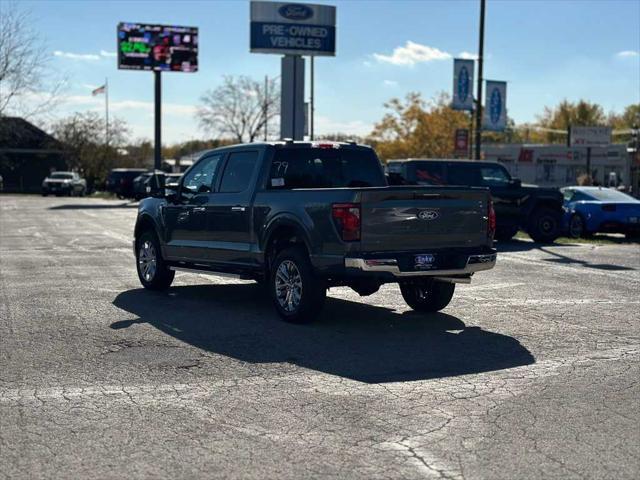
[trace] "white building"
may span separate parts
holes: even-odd
[[[482,149],[484,160],[498,161],[506,167],[513,177],[520,178],[523,183],[536,184],[542,186],[560,187],[577,184],[577,178],[582,174],[586,173],[587,155],[587,147],[570,147],[559,145],[495,144],[497,145],[485,144]],[[615,178],[615,186],[628,185],[631,180],[631,159],[627,153],[626,144],[614,144],[607,147],[591,148],[591,171],[594,181],[602,185],[610,186],[611,180]]]

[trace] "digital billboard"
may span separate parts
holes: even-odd
[[[161,71],[194,72],[198,70],[198,29],[194,27],[143,24],[121,22],[118,26],[117,34],[118,38],[118,69]]]

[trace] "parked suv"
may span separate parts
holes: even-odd
[[[107,179],[106,186],[107,191],[116,195],[120,198],[128,198],[133,199],[135,195],[134,188],[134,179],[147,171],[145,168],[116,168],[111,171]]]
[[[319,313],[329,287],[349,286],[362,296],[374,294],[383,283],[399,283],[402,295],[410,307],[420,312],[433,312],[445,308],[452,298],[456,283],[470,283],[473,273],[493,268],[497,252],[492,248],[495,219],[488,188],[444,186],[388,186],[377,154],[369,147],[346,143],[275,142],[230,146],[206,152],[182,177],[176,187],[161,189],[166,193],[141,200],[134,232],[134,250],[138,275],[143,286],[150,289],[165,289],[171,285],[176,270],[231,274],[265,283],[280,317],[293,322],[309,321]]]
[[[493,198],[497,220],[496,239],[501,240],[511,239],[520,228],[527,232],[535,242],[551,243],[562,233],[563,197],[559,190],[554,188],[543,188],[533,185],[522,185],[520,180],[512,178],[504,166],[495,162],[428,159],[407,159],[405,160],[391,160],[386,164],[391,183],[440,186],[445,185],[480,186],[489,188]]]
[[[64,195],[71,196],[85,196],[87,188],[86,180],[82,178],[75,172],[68,172],[60,171],[58,172],[53,172],[44,179],[42,183],[42,195],[46,196],[50,194],[54,194],[58,196]]]

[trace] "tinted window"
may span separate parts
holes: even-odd
[[[332,148],[287,148],[276,151],[271,167],[268,188],[279,188],[283,189],[306,188],[373,187],[387,185],[379,161],[372,150],[363,150]]]
[[[600,189],[587,190],[586,194],[598,200],[603,201],[636,201],[632,197],[616,190],[605,188]]]
[[[593,198],[580,191],[575,191],[570,201],[572,202],[585,201],[593,201]]]
[[[432,162],[416,162],[413,167],[415,170],[412,175],[415,181],[416,182],[421,185],[446,185],[444,167],[445,167],[444,163]]]
[[[214,156],[207,157],[197,163],[185,176],[183,184],[183,188],[189,192],[194,193],[206,193],[212,191],[213,185],[218,164],[221,158],[221,155],[212,155]]]
[[[497,165],[493,165],[489,166],[481,166],[480,171],[482,178],[482,184],[485,186],[504,186],[510,184],[510,179],[508,174],[505,169]]]
[[[74,176],[70,173],[65,173],[59,172],[61,173],[53,173],[51,174],[51,178],[60,179],[72,179],[73,177]]]
[[[454,164],[452,163],[448,165],[448,183],[452,185],[469,186],[483,186],[483,180],[480,173],[480,169],[473,165],[460,163],[461,164]]]
[[[231,154],[225,168],[220,189],[220,192],[225,193],[243,192],[247,189],[255,167],[258,157],[258,152],[238,152]]]

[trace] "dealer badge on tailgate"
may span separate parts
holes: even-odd
[[[426,270],[431,269],[435,267],[435,255],[429,254],[422,254],[418,255],[415,255],[414,260],[414,268],[418,270]]]

